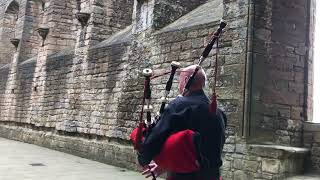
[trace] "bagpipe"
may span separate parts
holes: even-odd
[[[162,168],[172,172],[183,173],[188,173],[197,171],[200,167],[197,161],[197,150],[194,144],[193,139],[195,135],[195,132],[188,130],[184,130],[171,135],[165,142],[160,152],[153,160]],[[161,120],[161,114],[164,112],[166,104],[168,101],[168,96],[172,86],[174,77],[181,64],[177,62],[172,62],[171,67],[170,76],[166,84],[164,97],[161,98],[161,106],[158,114],[153,122],[151,116],[153,109],[151,102],[151,88],[150,84],[152,79],[159,76],[153,76],[152,69],[144,69],[143,74],[145,78],[144,85],[144,90],[142,102],[142,108],[140,112],[138,127],[131,132],[130,138],[133,143],[135,149],[139,151],[141,147],[141,143],[143,142],[145,135],[149,133],[159,120]],[[216,88],[218,65],[218,42],[223,30],[227,24],[222,20],[217,31],[211,36],[210,40],[199,59],[197,66],[185,85],[184,90],[182,95],[186,95],[189,91],[191,86],[195,79],[197,72],[201,69],[201,65],[208,56],[214,45],[216,42],[216,57],[214,71],[214,75],[213,92],[209,109],[211,113],[216,113],[217,109],[217,101]],[[142,120],[146,111],[146,121]],[[153,179],[156,179],[153,173]],[[164,74],[170,74],[168,72]]]

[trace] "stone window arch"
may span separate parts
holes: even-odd
[[[4,19],[4,29],[3,29],[6,33],[5,35],[11,38],[13,38],[15,37],[15,33],[17,22],[17,21],[19,17],[18,12],[19,14],[19,4],[16,0],[12,0],[9,5],[6,7]]]
[[[19,12],[19,4],[16,0],[12,0],[8,5],[6,8],[5,13],[14,14]]]
[[[2,24],[0,27],[0,55],[0,66],[4,64],[10,63],[11,60],[14,52],[15,51],[15,47],[10,43],[10,39],[16,37],[17,22],[19,17],[19,4],[16,0],[12,0],[6,7],[3,19]]]

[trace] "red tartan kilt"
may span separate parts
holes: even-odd
[[[193,141],[194,132],[190,130],[184,130],[171,135],[165,142],[160,152],[160,154],[155,157],[154,160],[160,167],[167,170],[167,171],[179,173],[187,173],[194,172],[199,170],[199,166],[197,160],[196,150]],[[130,136],[130,138],[134,143],[136,139],[137,128],[135,129]]]

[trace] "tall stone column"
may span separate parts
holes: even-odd
[[[76,6],[76,2],[72,1],[62,0],[64,1],[48,1],[43,4],[43,10],[45,14],[42,26],[44,25],[51,29],[46,40],[48,54],[60,51],[75,47],[76,37],[75,33],[77,32],[76,27],[77,22],[75,18]]]
[[[77,132],[77,128],[80,122],[79,116],[77,116],[80,112],[81,98],[84,91],[84,87],[88,84],[85,78],[88,68],[88,58],[89,48],[94,44],[91,40],[92,35],[91,30],[93,27],[92,20],[91,5],[90,1],[78,1],[77,7],[77,11],[74,11],[77,24],[76,40],[73,60],[72,64],[70,77],[67,80],[67,98],[65,101],[68,105],[67,115],[57,123],[56,128],[57,130],[71,132]],[[90,132],[88,130],[86,133]]]
[[[10,41],[15,48],[16,50],[13,55],[12,60],[10,65],[10,69],[8,77],[8,82],[6,85],[6,87],[4,101],[5,107],[4,105],[4,110],[1,114],[2,118],[1,119],[5,121],[9,121],[11,122],[16,120],[15,117],[16,112],[17,108],[16,106],[17,102],[17,95],[19,86],[18,85],[18,77],[17,79],[18,74],[17,67],[18,65],[19,51],[18,51],[20,43],[20,39],[11,39]]]
[[[26,118],[26,123],[30,123],[36,126],[41,127],[45,126],[50,127],[50,126],[47,122],[48,115],[44,112],[45,91],[46,75],[46,62],[48,55],[48,46],[45,42],[49,32],[49,28],[45,27],[42,27],[37,30],[41,39],[42,43],[39,46],[35,69],[32,84],[29,113],[30,117]]]
[[[45,111],[45,107],[44,103],[47,101],[45,97],[45,84],[47,79],[46,72],[46,67],[48,55],[52,53],[52,48],[50,44],[49,37],[51,37],[52,29],[49,28],[49,11],[47,10],[47,6],[44,1],[41,1],[41,6],[39,7],[41,11],[41,15],[39,25],[35,31],[36,31],[39,40],[39,44],[34,48],[37,48],[37,53],[35,65],[33,75],[32,84],[30,90],[30,105],[29,105],[27,117],[22,119],[23,122],[34,125],[38,127],[50,127],[48,114]]]
[[[112,1],[88,0],[78,0],[76,3],[76,10],[74,13],[77,26],[75,49],[73,59],[70,76],[67,81],[68,86],[66,91],[68,95],[65,101],[69,108],[67,111],[67,117],[65,117],[57,124],[56,128],[61,131],[96,134],[98,129],[93,119],[98,114],[103,111],[98,109],[96,104],[103,103],[101,102],[96,102],[88,100],[94,98],[92,95],[97,93],[95,87],[91,87],[91,82],[96,80],[94,76],[93,70],[96,63],[92,62],[90,58],[92,52],[90,48],[91,48],[97,44],[128,25],[127,20],[131,20],[131,14],[129,19],[126,12],[132,7],[129,2],[120,0],[116,2]],[[129,4],[130,8],[126,8]],[[103,65],[107,65],[106,61]]]

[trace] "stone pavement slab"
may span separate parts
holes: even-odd
[[[306,175],[296,176],[285,179],[287,180],[320,180],[320,175],[318,174],[308,174]]]
[[[61,152],[33,145],[11,140],[0,138],[0,180],[142,180],[146,179],[137,172],[130,171],[125,169],[112,166],[79,157]],[[306,175],[304,176],[298,176],[289,178],[286,180],[320,180],[320,175]],[[164,180],[159,178],[158,180]]]
[[[16,141],[0,138],[0,180],[141,180],[146,179],[137,172],[130,171],[125,169],[112,166],[86,159],[60,152],[37,146]]]

